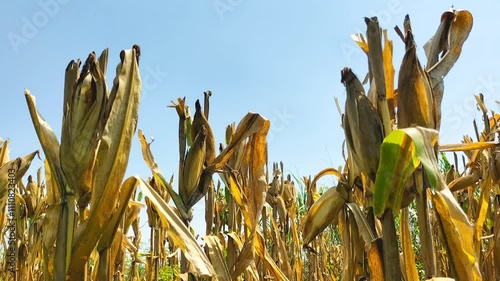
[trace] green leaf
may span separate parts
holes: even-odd
[[[436,146],[438,137],[438,131],[421,127],[413,127],[403,129],[395,130],[387,136],[381,146],[381,157],[375,183],[374,200],[374,211],[376,216],[381,217],[386,209],[391,208],[393,213],[397,213],[400,207],[405,185],[408,179],[421,163],[424,168],[431,186],[435,190],[441,190],[445,187],[439,171],[438,161],[434,147]]]

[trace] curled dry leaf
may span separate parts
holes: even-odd
[[[466,10],[458,10],[452,9],[443,13],[441,17],[441,22],[436,32],[430,40],[423,46],[427,57],[427,71],[429,74],[432,88],[436,99],[437,107],[439,113],[444,89],[443,80],[454,65],[458,59],[462,51],[462,46],[467,39],[471,31],[473,23],[473,18],[471,13]]]

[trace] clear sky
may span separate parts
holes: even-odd
[[[442,13],[453,5],[458,9],[468,9],[474,15],[474,26],[460,58],[445,80],[441,141],[445,143],[459,143],[463,134],[472,134],[472,118],[481,119],[476,109],[473,94],[484,93],[491,109],[500,110],[493,101],[499,99],[500,77],[498,47],[500,39],[498,32],[500,3],[496,1],[331,1],[255,1],[233,0],[177,1],[123,1],[27,0],[5,2],[0,12],[0,58],[2,63],[0,79],[0,138],[11,140],[11,158],[21,156],[40,148],[26,105],[22,89],[27,88],[36,96],[38,109],[59,136],[61,128],[64,70],[70,60],[80,58],[84,60],[93,49],[99,54],[106,46],[111,50],[107,76],[110,86],[120,51],[139,43],[142,51],[140,66],[143,88],[138,127],[155,140],[152,149],[164,174],[177,176],[177,115],[174,109],[167,108],[171,100],[185,96],[192,109],[196,99],[203,97],[203,90],[213,90],[210,119],[217,142],[223,142],[225,125],[238,121],[249,111],[257,112],[271,120],[269,151],[269,161],[284,161],[286,170],[299,176],[312,175],[326,167],[343,165],[341,147],[344,137],[334,99],[338,97],[343,109],[346,91],[340,82],[340,69],[349,65],[360,78],[365,77],[367,70],[366,57],[351,39],[350,34],[367,30],[362,17],[378,16],[382,27],[389,30],[389,36],[394,42],[394,63],[397,70],[403,55],[404,45],[394,32],[394,25],[402,25],[405,14],[410,14],[421,61],[424,65],[426,60],[421,47],[436,31]],[[135,137],[127,174],[147,177],[151,174],[142,159],[139,143]],[[32,165],[38,169],[43,163],[36,159]]]

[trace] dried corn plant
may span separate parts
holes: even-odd
[[[9,207],[0,213],[0,227],[16,226],[15,239],[5,240],[10,233],[3,232],[1,280],[30,280],[267,280],[497,280],[500,276],[500,144],[500,115],[488,109],[481,94],[475,98],[482,115],[482,131],[474,120],[475,137],[464,136],[462,144],[439,144],[438,134],[441,122],[441,104],[444,93],[444,78],[458,59],[472,27],[472,15],[463,9],[443,12],[437,32],[424,46],[427,62],[424,66],[419,59],[410,19],[405,17],[402,29],[395,27],[405,53],[396,78],[392,55],[394,44],[375,18],[366,18],[367,32],[352,37],[367,55],[369,73],[362,82],[349,67],[341,70],[341,79],[347,94],[342,122],[347,153],[343,167],[325,169],[312,176],[300,178],[285,174],[284,163],[268,163],[266,138],[271,123],[261,115],[249,112],[241,120],[226,127],[224,142],[217,143],[209,120],[211,91],[204,92],[203,100],[194,102],[193,116],[185,98],[180,98],[171,104],[178,116],[178,160],[178,171],[167,180],[157,164],[145,132],[138,132],[143,157],[152,174],[146,180],[136,176],[124,179],[131,144],[136,128],[141,84],[138,67],[140,51],[137,46],[122,52],[112,88],[109,92],[105,80],[108,56],[107,49],[98,57],[92,52],[80,69],[80,60],[70,62],[66,70],[61,142],[36,110],[34,97],[26,90],[28,108],[46,159],[36,178],[22,179],[37,152],[9,161],[8,141],[0,141],[0,205]],[[205,202],[205,233],[197,233],[193,227],[194,205]],[[145,210],[151,237],[144,239],[140,230],[140,211]],[[336,179],[331,187],[317,184],[326,176]],[[142,240],[149,240],[149,250],[140,249]],[[16,250],[8,252],[12,240]],[[453,162],[446,158],[452,152]]]
[[[99,57],[91,53],[80,70],[80,60],[70,62],[66,69],[64,92],[61,144],[52,130],[36,109],[34,98],[27,89],[25,95],[32,120],[46,158],[46,212],[40,227],[43,233],[43,256],[44,272],[46,280],[89,280],[90,276],[104,280],[109,280],[116,277],[114,265],[119,263],[119,253],[124,235],[122,219],[130,203],[130,198],[139,181],[137,177],[131,177],[122,182],[127,165],[132,138],[137,124],[139,99],[141,84],[138,68],[138,62],[140,51],[138,46],[120,53],[120,59],[112,89],[108,90],[105,79],[109,51],[104,50]]]
[[[314,237],[332,222],[342,233],[342,255],[343,269],[342,280],[357,280],[362,276],[371,280],[416,280],[440,276],[463,280],[496,280],[498,273],[495,264],[496,236],[494,222],[498,215],[494,207],[498,200],[498,140],[498,116],[492,112],[490,116],[481,96],[475,97],[483,114],[484,131],[479,133],[475,124],[477,141],[465,136],[463,144],[438,145],[438,136],[441,120],[441,104],[444,92],[444,78],[458,59],[472,26],[472,15],[466,10],[451,10],[443,13],[438,31],[424,47],[427,58],[427,66],[423,67],[417,55],[410,19],[406,16],[402,29],[395,27],[404,44],[406,52],[400,67],[395,90],[392,57],[393,42],[387,39],[387,32],[379,28],[377,18],[366,18],[367,30],[366,37],[360,34],[352,36],[367,55],[369,64],[369,89],[366,93],[362,84],[348,67],[342,71],[342,81],[346,87],[347,96],[343,124],[346,140],[348,159],[344,172],[339,177],[339,185],[332,191],[323,195],[310,207],[303,234],[305,248],[315,244]],[[464,151],[468,160],[463,160],[464,171],[458,172],[458,161],[445,172],[438,166],[438,154],[447,151]],[[408,208],[411,204],[416,210],[417,224],[410,225]],[[411,235],[410,229],[418,229],[419,236]],[[419,275],[417,263],[423,268]],[[422,254],[416,257],[415,250]]]

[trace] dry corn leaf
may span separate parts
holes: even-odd
[[[208,168],[209,171],[215,171],[216,169],[220,169],[226,164],[233,153],[236,152],[235,148],[245,139],[258,132],[261,131],[261,133],[267,132],[269,130],[270,122],[266,119],[260,115],[255,113],[248,113],[240,122],[231,138],[230,142],[224,149],[216,158]]]
[[[205,242],[208,249],[208,254],[217,275],[218,280],[225,281],[232,281],[231,275],[227,266],[224,255],[224,250],[218,236],[210,235],[208,236],[204,236],[203,239]]]
[[[274,244],[273,247],[278,253],[279,265],[285,275],[290,278],[293,278],[293,272],[290,259],[288,257],[290,256],[285,242],[283,239],[282,232],[278,226],[275,219],[271,215],[270,220],[272,228],[272,232]]]
[[[432,201],[436,209],[438,218],[443,234],[443,242],[446,246],[449,259],[452,264],[455,271],[454,275],[458,281],[463,280],[482,280],[479,265],[479,257],[477,257],[473,242],[474,232],[473,226],[449,189],[445,188],[431,194]]]
[[[62,206],[59,202],[60,196],[60,191],[57,184],[51,174],[48,162],[47,160],[44,161],[46,188],[47,192],[46,199],[47,208],[45,212],[45,216],[42,223],[42,243],[44,250],[44,255],[43,260],[45,265],[46,273],[51,281],[54,279],[54,264],[55,244],[58,228],[61,210]]]
[[[234,280],[238,279],[238,275],[239,277],[244,271],[248,269],[250,265],[254,263],[255,259],[255,252],[254,239],[251,238],[253,237],[249,237],[243,245],[233,266],[232,265],[233,269],[231,272],[231,279]]]
[[[172,241],[175,246],[179,247],[184,254],[186,258],[191,264],[196,273],[205,278],[215,276],[216,274],[212,265],[203,251],[194,238],[190,231],[179,217],[171,206],[169,206],[149,184],[142,180],[141,179],[140,184],[142,193],[151,200],[164,224],[169,226],[167,232]]]
[[[489,211],[490,205],[490,196],[492,188],[491,181],[487,177],[481,185],[481,190],[479,200],[479,204],[477,214],[474,221],[474,245],[477,255],[479,255],[481,248],[481,238],[483,234],[484,225]]]
[[[0,229],[4,229],[5,221],[5,215],[7,214],[11,217],[20,218],[11,212],[13,212],[12,207],[6,207],[7,201],[13,199],[18,195],[14,188],[22,178],[29,168],[34,157],[40,153],[37,150],[23,157],[21,157],[11,160],[0,166],[0,206],[4,206],[0,211],[0,217],[2,218],[0,221]],[[18,197],[21,199],[23,197]]]
[[[69,272],[69,276],[82,276],[85,264],[90,254],[96,245],[105,226],[109,221],[113,212],[119,196],[119,191],[127,166],[132,139],[136,129],[141,88],[141,83],[138,66],[139,49],[135,45],[133,49],[122,51],[120,56],[121,60],[116,69],[116,75],[104,115],[106,122],[97,153],[93,177],[90,214],[88,220],[89,224],[83,224],[79,226],[79,236],[75,238],[73,246],[74,251]]]
[[[29,168],[34,157],[40,153],[37,150],[25,156],[17,158],[13,160],[9,161],[1,166],[0,167],[0,193],[2,198],[5,199],[8,194],[8,190],[9,186],[12,187],[18,183],[21,179]]]
[[[463,44],[467,39],[473,26],[473,18],[471,13],[466,10],[458,10],[452,9],[443,13],[441,17],[441,23],[433,37],[423,46],[427,57],[427,70],[436,100],[438,112],[440,117],[440,107],[444,89],[443,80],[458,59],[461,53]]]
[[[500,143],[495,141],[482,141],[478,142],[470,143],[452,144],[448,144],[440,145],[439,147],[439,151],[442,152],[463,151],[479,150],[484,149],[500,147]]]
[[[283,281],[287,281],[289,280],[284,274],[281,270],[276,264],[266,249],[266,241],[260,232],[261,231],[257,231],[254,237],[254,243],[256,252],[267,269],[273,276],[276,280]]]
[[[143,131],[139,129],[138,132],[139,142],[140,140],[142,154],[145,161],[147,165],[153,173],[160,173],[160,170],[155,160],[150,147],[152,142],[148,143],[144,134],[143,135]]]
[[[132,196],[135,189],[139,184],[140,179],[138,176],[134,176],[128,178],[123,182],[121,187],[118,201],[117,206],[110,219],[108,224],[105,227],[101,237],[97,246],[97,251],[100,252],[110,247],[113,240],[119,227],[122,222],[123,217],[128,206]]]
[[[376,238],[369,226],[364,213],[363,212],[360,208],[360,206],[354,203],[346,203],[346,205],[353,216],[358,228],[359,233],[362,238],[363,238],[365,248],[369,248],[372,242],[375,238]]]
[[[61,168],[59,155],[60,155],[59,143],[56,136],[50,126],[43,118],[39,113],[36,108],[35,101],[35,97],[31,95],[30,91],[26,89],[25,92],[25,96],[34,127],[43,150],[45,156],[47,160],[50,171],[55,184],[57,184],[57,188],[60,189],[66,188],[65,182]]]

